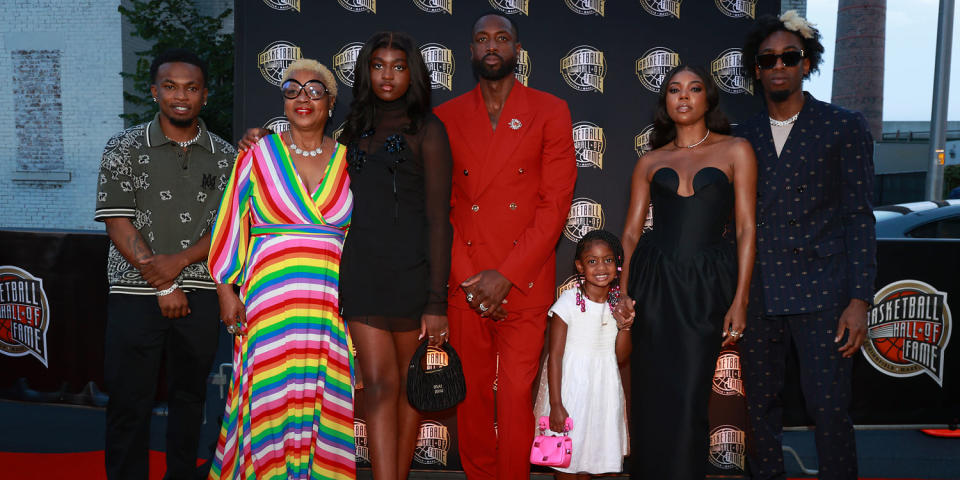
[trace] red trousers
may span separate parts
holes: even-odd
[[[464,303],[464,308],[452,306],[448,308],[451,342],[461,359],[466,383],[466,399],[458,406],[457,415],[459,455],[468,480],[484,480],[529,479],[530,471],[529,455],[534,435],[535,425],[532,408],[532,384],[538,371],[541,352],[543,346],[548,306],[509,313],[508,318],[499,322],[480,317]],[[496,379],[496,395],[493,389]],[[499,352],[499,374],[497,356]]]

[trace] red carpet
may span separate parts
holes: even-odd
[[[47,480],[51,479],[98,480],[106,478],[104,467],[104,451],[99,451],[74,453],[20,453],[0,452],[0,463],[3,467],[2,477],[6,480]],[[162,480],[165,468],[165,452],[150,451],[149,459],[150,465],[149,480]],[[198,465],[203,462],[198,461]]]
[[[8,480],[45,480],[56,478],[79,480],[100,480],[105,478],[103,450],[90,452],[46,454],[38,453],[20,453],[0,452],[0,463],[3,467],[3,479]],[[161,480],[164,472],[165,456],[163,452],[151,451],[149,459],[151,467],[148,480]],[[876,478],[862,478],[859,480],[885,480]],[[901,480],[921,480],[919,479],[897,479]],[[803,480],[799,478],[790,480]],[[203,462],[198,461],[198,465]]]

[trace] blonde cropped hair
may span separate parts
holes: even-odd
[[[295,71],[305,71],[313,73],[317,75],[319,80],[324,84],[330,96],[337,97],[337,84],[333,73],[325,66],[316,60],[305,58],[301,58],[290,64],[284,71],[282,76],[281,85],[289,79]]]

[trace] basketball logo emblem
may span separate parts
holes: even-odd
[[[744,93],[753,94],[753,85],[752,80],[749,76],[745,74],[742,55],[742,51],[737,48],[731,48],[724,51],[715,59],[711,63],[711,74],[716,84],[722,91],[732,94],[739,94]]]
[[[453,0],[413,0],[414,4],[423,11],[430,13],[444,13],[452,15]]]
[[[708,459],[711,465],[724,470],[728,470],[737,468],[743,470],[745,463],[745,432],[733,425],[721,425],[714,428],[709,435],[710,442]]]
[[[363,46],[363,43],[357,42],[352,42],[345,45],[334,55],[332,63],[334,71],[339,80],[349,87],[353,87],[354,83],[355,66],[359,53]]]
[[[455,66],[452,50],[441,44],[435,43],[429,43],[423,45],[420,50],[430,76],[432,89],[445,89],[452,92],[452,84]]]
[[[48,352],[46,338],[50,320],[50,309],[47,297],[43,287],[43,280],[15,266],[0,266],[0,353],[11,357],[32,356],[41,362],[44,366],[48,366]]]
[[[527,86],[532,66],[528,51],[520,49],[517,58],[517,63],[514,70],[514,74],[517,80],[521,82],[525,86]]]
[[[579,46],[570,50],[561,60],[561,74],[569,86],[579,91],[603,93],[606,65],[605,56],[603,52],[591,46]]]
[[[860,348],[869,364],[884,374],[895,377],[908,377],[925,374],[942,386],[944,361],[952,327],[952,319],[946,292],[939,291],[929,284],[916,280],[900,280],[884,287],[874,296],[874,305],[867,314],[867,339]]]
[[[734,351],[725,350],[721,352],[717,359],[713,381],[713,391],[719,395],[728,396],[744,396],[743,382],[741,377],[740,356]]]
[[[338,0],[338,3],[347,10],[356,13],[376,13],[376,0]]]
[[[666,17],[671,16],[676,18],[680,17],[681,0],[640,0],[640,3],[643,8],[648,14],[658,17]]]
[[[271,8],[282,11],[289,10],[295,10],[296,12],[300,12],[300,0],[264,0],[264,4],[265,3]]]
[[[641,58],[636,60],[636,73],[642,85],[650,91],[654,93],[659,93],[665,74],[680,64],[680,59],[679,55],[668,48],[662,47],[655,47],[646,51]]]
[[[604,16],[605,8],[605,0],[565,0],[567,7],[574,12],[581,15],[598,15],[602,17]]]
[[[571,289],[576,288],[576,286],[578,275],[574,274],[566,278],[563,283],[558,286],[556,292],[556,298],[559,298],[562,293],[566,291]]]
[[[606,144],[605,140],[604,129],[590,122],[578,122],[573,125],[573,137],[575,149],[577,166],[581,168],[586,168],[593,167],[603,169],[603,158]]]
[[[275,133],[279,133],[289,131],[290,126],[289,122],[285,116],[278,116],[272,118],[266,122],[262,127]]]
[[[585,234],[593,230],[600,229],[604,226],[604,216],[601,204],[589,198],[576,198],[572,202],[564,229],[564,236],[576,244]]]
[[[364,420],[355,418],[354,423],[355,447],[356,464],[370,464],[370,459],[368,441],[367,426]]]
[[[516,14],[529,15],[529,0],[489,0],[490,5],[497,10],[507,14]]]
[[[343,132],[345,126],[345,122],[343,122],[333,131],[331,135],[332,139],[336,142],[340,139],[339,138]]]
[[[654,125],[649,123],[640,133],[635,136],[635,151],[638,157],[640,157],[652,150],[651,143],[651,137]]]
[[[441,423],[432,420],[428,420],[421,423],[414,454],[414,460],[419,463],[426,465],[438,464],[443,466],[447,466],[447,461],[450,445],[450,435],[447,427]]]
[[[264,79],[273,85],[280,86],[283,73],[288,66],[296,60],[302,58],[301,48],[289,42],[283,41],[275,41],[269,45],[262,51],[258,54],[258,67]]]
[[[756,12],[756,6],[757,0],[715,0],[715,3],[718,9],[725,15],[732,18],[740,18],[744,17],[755,18]]]

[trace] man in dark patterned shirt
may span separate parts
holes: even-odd
[[[792,10],[780,17],[760,17],[742,52],[746,69],[758,78],[768,109],[740,125],[739,134],[752,142],[758,162],[757,251],[747,326],[741,346],[751,439],[750,468],[753,479],[784,479],[785,475],[782,456],[782,395],[786,357],[794,347],[799,360],[801,385],[808,413],[815,423],[820,479],[857,479],[857,459],[853,428],[848,412],[851,398],[852,357],[859,349],[866,335],[866,315],[873,298],[876,271],[874,218],[871,203],[873,175],[872,138],[863,115],[817,100],[802,90],[802,81],[818,68],[823,50],[817,30]]]
[[[105,380],[110,397],[106,414],[106,472],[109,479],[145,479],[148,475],[148,446],[150,421],[160,364],[165,353],[169,413],[167,431],[167,479],[194,478],[206,379],[215,355],[219,325],[215,287],[206,265],[212,225],[236,152],[227,142],[208,131],[198,116],[207,99],[206,64],[193,53],[183,50],[168,50],[156,58],[151,66],[152,93],[160,111],[150,123],[133,126],[108,140],[100,167],[95,219],[104,222],[110,241],[107,272],[110,290],[105,346]]]

